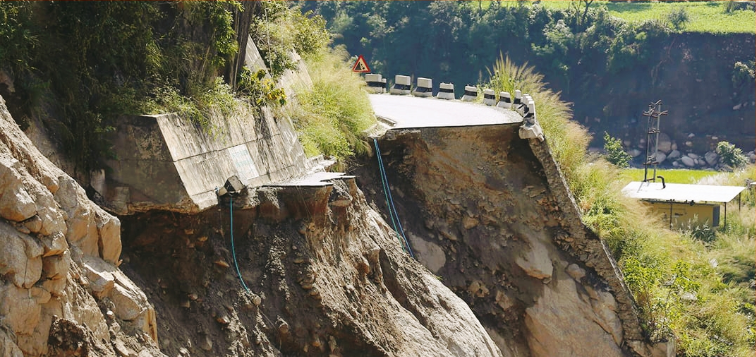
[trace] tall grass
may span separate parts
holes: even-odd
[[[294,104],[286,108],[300,134],[300,139],[308,156],[322,154],[342,160],[356,153],[364,153],[368,149],[365,143],[359,137],[360,133],[375,123],[371,105],[364,87],[365,83],[359,75],[351,72],[346,52],[342,47],[325,51],[308,62],[309,71],[313,84],[311,89],[300,87]]]
[[[489,71],[491,88],[498,92],[519,89],[532,95],[536,103],[537,118],[543,128],[550,146],[581,209],[585,223],[597,232],[607,243],[623,271],[628,285],[638,302],[643,326],[653,340],[678,338],[679,354],[687,356],[751,356],[754,348],[754,325],[752,277],[755,269],[753,259],[753,219],[753,200],[747,201],[748,206],[738,216],[734,215],[730,227],[718,233],[713,243],[706,243],[696,239],[688,232],[671,231],[640,202],[623,196],[620,192],[624,182],[621,171],[598,156],[587,156],[586,149],[590,138],[585,129],[571,121],[569,106],[560,100],[559,94],[547,89],[542,76],[526,65],[517,65],[502,56]],[[718,265],[714,267],[711,259],[717,259]]]

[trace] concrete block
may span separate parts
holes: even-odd
[[[381,74],[366,74],[365,77],[368,92],[378,94],[385,93],[386,90],[385,85],[385,80]]]
[[[401,75],[395,75],[395,83],[390,90],[390,94],[399,95],[406,95],[410,94],[411,86],[411,79],[409,76]]]
[[[442,82],[439,87],[439,91],[436,97],[439,99],[453,100],[455,99],[454,92],[454,85],[451,83],[444,83]]]
[[[465,86],[465,90],[462,99],[464,101],[470,102],[475,100],[477,97],[477,87],[473,86]]]
[[[416,88],[412,92],[412,96],[423,97],[432,97],[432,79],[420,77],[417,80],[417,84]]]
[[[506,109],[511,109],[512,105],[512,101],[511,96],[509,92],[500,92],[499,99],[497,103],[497,107],[503,108]]]
[[[484,89],[484,98],[483,103],[490,106],[494,106],[496,103],[496,99],[494,91],[491,89]]]

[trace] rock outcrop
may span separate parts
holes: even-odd
[[[380,143],[399,212],[405,216],[404,227],[420,261],[442,277],[442,281],[468,303],[505,356],[606,356],[651,355],[639,324],[632,296],[624,285],[622,276],[600,239],[582,224],[578,210],[546,143],[537,139],[523,140],[518,137],[518,125],[412,129],[387,131]],[[370,182],[371,172],[359,171],[363,184],[380,188],[380,182]],[[383,207],[383,193],[373,191],[375,202]],[[378,170],[374,163],[365,163],[365,170]]]
[[[77,355],[114,356],[119,348],[145,352],[149,355],[161,355],[157,348],[157,333],[154,311],[142,291],[117,269],[121,252],[120,221],[101,209],[87,198],[84,190],[70,177],[47,160],[23,133],[8,113],[4,100],[0,98],[0,273],[0,348],[3,356]]]

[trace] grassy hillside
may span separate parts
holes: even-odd
[[[756,17],[753,10],[743,10],[727,11],[728,7],[727,1],[685,2],[625,2],[595,1],[591,7],[606,6],[610,14],[632,23],[639,23],[651,19],[666,20],[669,13],[683,9],[689,16],[689,21],[680,30],[687,32],[713,33],[717,34],[738,33],[756,33]],[[567,9],[571,6],[570,1],[546,1],[541,2],[542,6],[552,9]],[[505,6],[517,6],[517,1],[507,1]],[[490,6],[491,2],[484,2],[483,6]]]
[[[532,67],[516,65],[507,58],[495,62],[488,85],[497,91],[518,88],[531,94],[538,106],[538,117],[549,143],[582,212],[584,221],[604,239],[621,268],[640,308],[642,325],[653,341],[674,338],[678,341],[678,356],[753,356],[755,337],[753,286],[756,269],[754,230],[756,213],[753,193],[744,194],[744,208],[728,215],[728,226],[715,229],[704,226],[695,226],[683,231],[671,231],[640,202],[623,196],[620,192],[627,180],[626,173],[609,164],[601,158],[587,155],[587,143],[591,140],[585,129],[571,120],[569,106],[555,93],[545,87],[542,75],[535,73]],[[746,178],[755,178],[752,166],[740,172],[706,177],[707,183],[743,185]],[[677,179],[681,180],[689,173],[681,173]],[[671,179],[676,175],[668,173]]]

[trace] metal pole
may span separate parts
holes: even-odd
[[[669,223],[669,229],[672,230],[672,226],[673,208],[673,203],[670,199],[670,206]]]
[[[740,213],[741,209],[741,198],[742,190],[741,193],[738,194],[738,210]]]
[[[727,229],[727,202],[725,202],[724,205],[724,219],[725,229]]]
[[[661,102],[661,100],[660,99],[657,103],[657,107],[656,111],[660,114],[657,114],[656,121],[655,139],[654,158],[654,163],[657,163],[658,147],[658,140],[660,129]],[[653,178],[654,182],[656,182],[657,170],[657,164],[654,164]]]

